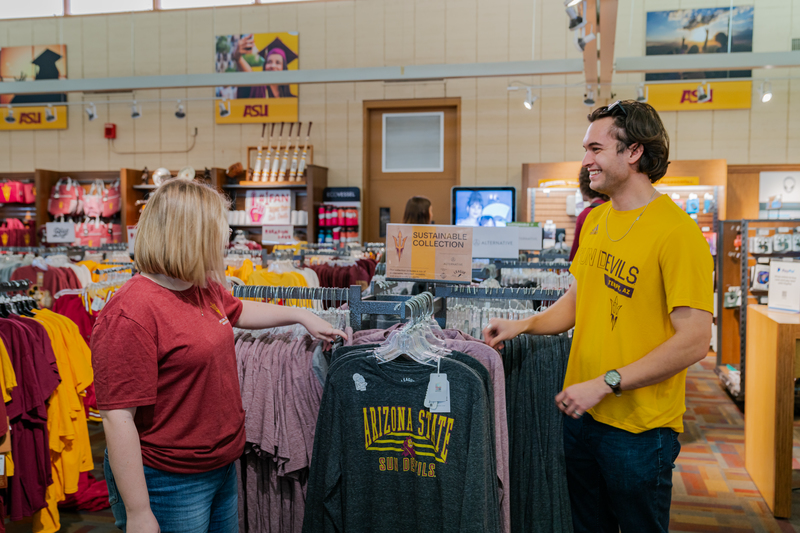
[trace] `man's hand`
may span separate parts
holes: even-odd
[[[511,320],[495,318],[490,320],[489,324],[483,331],[484,342],[491,347],[499,350],[503,348],[503,341],[511,339],[519,335],[525,331],[525,322],[520,320]]]
[[[558,394],[555,399],[558,408],[566,415],[578,419],[588,410],[592,408],[600,402],[608,393],[612,392],[611,388],[605,383],[604,376],[601,376],[592,380],[570,386]]]

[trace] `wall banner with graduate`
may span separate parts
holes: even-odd
[[[67,108],[64,104],[67,100],[66,94],[0,94],[0,130],[24,130],[67,129]],[[67,79],[66,52],[66,45],[38,45],[26,46],[0,47],[0,83],[20,83],[41,80]]]
[[[297,70],[299,66],[299,39],[297,32],[259,33],[216,36],[215,67],[217,73],[230,72],[248,72]],[[217,124],[263,123],[280,122],[296,122],[298,118],[298,84],[289,85],[269,85],[234,87],[216,87],[214,96],[224,99],[217,102],[215,113]]]

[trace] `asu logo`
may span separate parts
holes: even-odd
[[[618,295],[614,300],[610,300],[611,306],[611,328],[613,332],[619,316],[619,312],[622,306],[618,304]]]
[[[226,325],[229,321],[228,319],[220,310],[214,303],[210,303],[210,308],[222,317],[219,321],[221,325]]]
[[[2,187],[2,192],[4,201],[8,201],[10,198],[10,194],[11,188],[8,184],[4,184]]]
[[[589,235],[595,235],[598,233],[599,225],[599,224],[592,229]]]
[[[3,246],[7,246],[9,238],[8,234],[7,233],[3,233],[1,237],[2,239]]]
[[[398,255],[398,260],[401,260],[403,251],[404,251],[406,242],[408,238],[407,236],[405,237],[402,236],[402,232],[400,231],[397,236],[393,236],[394,244],[396,250]]]

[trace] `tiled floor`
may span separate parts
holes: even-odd
[[[744,416],[725,392],[713,370],[714,360],[709,358],[689,369],[686,394],[687,412],[684,419],[685,431],[680,440],[683,446],[673,477],[674,486],[670,530],[684,532],[800,532],[800,494],[795,494],[795,517],[791,520],[778,520],[773,517],[744,468]],[[800,457],[800,429],[795,429],[795,457]],[[800,461],[795,461],[800,469]]]
[[[715,532],[800,533],[800,491],[795,493],[792,520],[775,520],[744,469],[744,456],[743,415],[722,389],[718,379],[713,371],[714,360],[710,358],[689,369],[687,384],[687,412],[685,416],[685,433],[680,437],[683,446],[673,478],[674,486],[670,530],[676,532]],[[62,533],[103,533],[116,531],[110,509],[97,513],[62,513]],[[102,479],[102,457],[105,444],[102,432],[97,425],[91,425],[92,443],[96,467],[94,475]],[[800,487],[800,419],[795,426],[795,485]],[[8,533],[27,533],[31,531],[31,521],[6,524]]]

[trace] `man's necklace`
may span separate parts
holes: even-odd
[[[606,227],[607,238],[612,242],[618,242],[625,238],[639,219],[641,218],[649,205],[651,203],[657,192],[654,188],[654,191],[650,198],[648,202],[645,206],[643,210],[637,217],[623,236],[618,239],[612,239],[609,234],[608,227],[608,222],[610,213],[613,208],[608,208],[607,214],[605,227]]]

